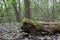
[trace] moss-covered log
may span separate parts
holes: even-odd
[[[25,18],[22,20],[22,24],[21,29],[28,33],[33,33],[34,35],[39,34],[43,33],[41,34],[45,34],[49,33],[47,34],[52,33],[59,33],[60,31],[60,22],[46,22],[38,21],[30,20]]]

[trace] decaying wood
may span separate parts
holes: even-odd
[[[47,33],[45,34],[50,33],[60,33],[60,22],[47,22],[37,21],[31,20],[24,18],[22,22],[22,24],[21,29],[25,31],[26,32],[35,34],[39,34],[44,33],[42,34]]]

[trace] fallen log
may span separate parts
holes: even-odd
[[[28,33],[31,33],[35,35],[40,34],[47,34],[56,33],[60,33],[60,22],[48,22],[38,21],[30,20],[25,18],[22,20],[22,24],[21,29]]]

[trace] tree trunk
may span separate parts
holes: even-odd
[[[55,0],[53,0],[53,5],[52,12],[52,16],[51,21],[54,22],[54,17],[55,19],[54,14],[55,16],[54,8],[54,4]]]
[[[5,8],[5,10],[7,14],[7,21],[11,22],[9,21],[11,21],[9,15],[9,11],[5,2],[5,0],[3,0]]]
[[[19,2],[19,13],[21,13],[20,1],[21,0],[17,1]]]
[[[45,34],[44,33],[48,34],[53,33],[51,34],[60,33],[60,22],[42,22],[44,21],[40,22],[42,21],[38,22],[40,21],[35,21],[27,19],[23,19],[22,23],[23,23],[21,27],[21,29],[27,32],[28,33],[29,32],[34,34],[34,33],[38,34],[36,33],[40,32],[38,33],[45,32],[41,34]]]
[[[15,12],[16,17],[16,21],[19,22],[20,22],[20,13],[17,9],[17,5],[16,2],[12,4]],[[20,7],[20,6],[19,5],[19,7]],[[20,8],[19,9],[20,11]]]
[[[30,4],[29,0],[24,0],[25,6],[25,17],[29,19],[30,19]]]

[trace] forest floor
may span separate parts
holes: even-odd
[[[9,24],[11,23],[3,23],[1,24],[0,25],[0,40],[30,40],[28,39],[33,40],[60,40],[60,34],[53,35],[49,35],[41,36],[43,35],[39,36],[34,36],[30,35],[27,33],[21,32],[21,30],[18,30],[19,26],[18,27],[19,23],[17,24],[13,23]],[[26,36],[26,34],[30,36],[27,36],[23,37],[25,34]]]

